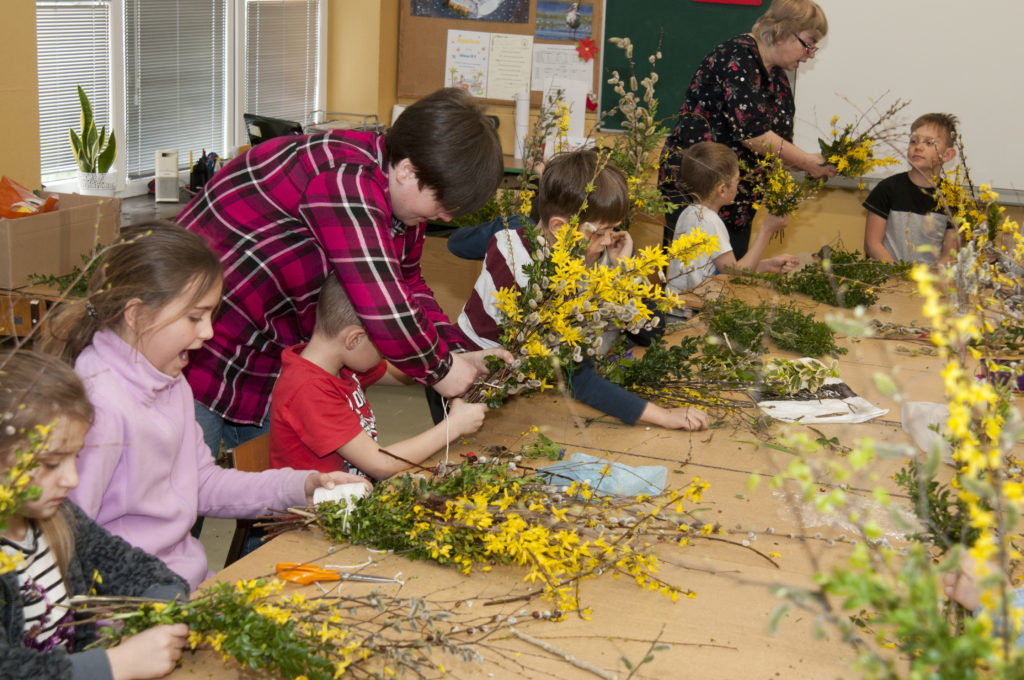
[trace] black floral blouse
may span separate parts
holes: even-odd
[[[765,67],[753,36],[743,34],[721,43],[703,61],[693,77],[673,131],[666,141],[660,162],[659,187],[666,198],[680,205],[689,202],[685,192],[679,183],[678,173],[683,151],[693,144],[702,141],[715,141],[734,149],[741,162],[752,168],[758,156],[740,143],[771,130],[790,143],[793,137],[794,102],[792,88],[784,70],[776,66],[769,72]],[[728,229],[735,256],[739,258],[746,253],[754,212],[752,204],[755,200],[752,182],[741,180],[735,202],[719,212]]]

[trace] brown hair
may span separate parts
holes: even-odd
[[[5,468],[13,464],[16,451],[27,444],[30,436],[37,426],[51,424],[62,418],[91,424],[93,417],[93,407],[88,399],[81,380],[71,367],[57,358],[26,350],[18,350],[0,359],[0,412],[4,426],[0,430],[0,467]],[[42,530],[58,564],[62,577],[66,578],[68,566],[75,545],[69,515],[63,507],[53,517],[39,520],[29,519]]]
[[[363,326],[361,319],[356,312],[349,298],[334,274],[330,274],[321,288],[316,310],[316,317],[314,333],[328,338],[332,338],[349,326]]]
[[[546,225],[554,217],[568,219],[577,214],[581,223],[585,221],[618,224],[627,217],[629,206],[628,182],[622,170],[604,156],[593,150],[587,149],[558,154],[547,163],[540,180],[537,199],[540,221]],[[585,200],[587,208],[580,212]],[[587,189],[592,183],[593,189],[588,193]]]
[[[739,168],[737,154],[727,146],[714,142],[700,142],[688,148],[685,152],[680,165],[680,179],[685,189],[695,200],[700,201],[707,199],[721,183],[730,181]]]
[[[954,146],[957,142],[959,121],[955,115],[947,113],[927,113],[918,117],[911,125],[911,132],[916,131],[920,127],[924,125],[933,125],[946,134],[946,144],[950,147]]]
[[[388,165],[392,168],[407,157],[414,168],[421,188],[425,186],[434,191],[437,201],[454,216],[467,214],[479,208],[493,196],[504,176],[504,163],[500,141],[494,125],[471,95],[457,88],[443,88],[421,99],[404,110],[386,133],[385,138]]]
[[[153,221],[123,231],[121,240],[105,250],[89,285],[89,295],[83,300],[64,305],[44,327],[39,342],[40,349],[60,356],[72,364],[83,349],[90,344],[95,333],[104,328],[121,329],[124,321],[124,312],[129,301],[139,299],[146,310],[153,314],[193,286],[192,306],[222,281],[222,269],[218,258],[202,237],[168,221]]]
[[[827,34],[828,24],[824,13],[820,6],[812,0],[773,0],[768,10],[756,20],[750,33],[765,43],[774,45],[788,37],[806,30],[810,31],[815,42],[819,41]]]

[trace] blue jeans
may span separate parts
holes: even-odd
[[[218,458],[222,440],[227,448],[234,448],[244,442],[269,432],[269,418],[267,418],[262,426],[233,423],[196,401],[195,406],[195,416],[204,434],[204,441],[208,446],[214,458]]]

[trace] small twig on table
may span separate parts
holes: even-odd
[[[602,669],[591,663],[581,660],[574,656],[544,641],[521,632],[515,628],[509,626],[509,632],[517,638],[523,641],[536,646],[554,655],[559,657],[566,662],[576,667],[594,674],[605,680],[618,680],[618,676]]]

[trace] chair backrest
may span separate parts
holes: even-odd
[[[236,469],[247,472],[258,472],[269,469],[269,434],[264,434],[238,445],[234,450],[234,463]]]

